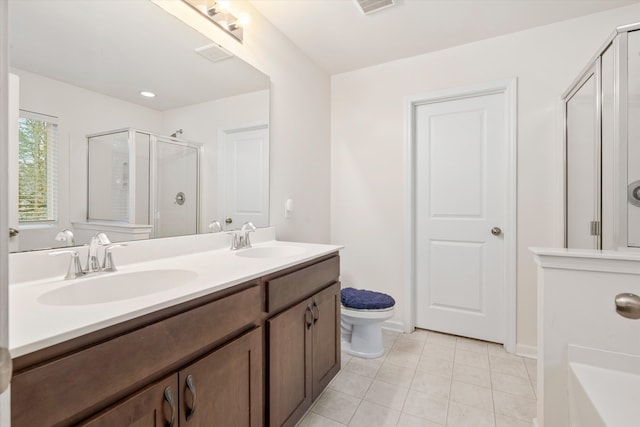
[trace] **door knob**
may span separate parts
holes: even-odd
[[[14,228],[9,228],[9,237],[14,237],[18,235],[20,231]]]
[[[493,227],[491,230],[491,234],[495,236],[502,234],[502,230],[498,227]]]
[[[226,218],[225,220],[225,224],[231,224],[233,220],[231,219],[233,218]]]
[[[619,294],[615,297],[616,311],[618,314],[626,318],[633,319],[640,319],[640,297],[634,294],[630,293],[623,293]]]

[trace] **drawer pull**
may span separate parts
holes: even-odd
[[[314,324],[316,324],[319,318],[319,314],[320,314],[319,308],[317,303],[314,299],[312,306],[313,321]],[[314,310],[315,308],[315,311],[313,311]]]
[[[166,427],[172,427],[174,426],[175,416],[175,401],[174,399],[172,390],[170,386],[167,386],[164,391],[164,395],[165,401],[169,404],[170,408],[170,421],[166,423],[165,424]]]
[[[196,407],[196,400],[197,398],[195,384],[192,375],[188,375],[186,379],[186,386],[192,396],[192,402],[191,407],[187,406],[185,414],[186,416],[186,421],[189,421],[192,417],[195,411]]]
[[[305,311],[305,320],[307,329],[310,329],[313,323],[313,320],[314,316],[312,310],[311,305],[308,305]],[[308,313],[309,314],[311,315],[311,318],[309,319]]]

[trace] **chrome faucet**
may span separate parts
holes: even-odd
[[[232,233],[232,239],[231,250],[234,250],[251,248],[250,236],[249,233],[255,231],[256,227],[250,222],[245,222],[242,226],[239,232]]]
[[[68,229],[65,229],[59,232],[58,232],[56,236],[55,235],[55,240],[61,242],[66,242],[67,247],[68,246],[75,246],[75,244],[74,235],[72,231]]]
[[[98,258],[97,254],[98,250],[98,246],[111,244],[111,243],[106,234],[102,232],[100,232],[93,236],[90,243],[89,248],[86,267],[84,268],[85,273],[97,272],[101,271],[101,267]]]
[[[78,252],[77,250],[61,250],[59,251],[50,252],[48,256],[55,256],[67,254],[71,255],[71,258],[65,278],[66,280],[78,278],[83,276],[86,274],[81,265]]]
[[[108,272],[112,272],[117,271],[117,269],[113,260],[112,251],[114,248],[128,246],[124,243],[116,243],[114,244],[109,244],[105,246],[104,256],[103,261],[102,267],[102,271]]]
[[[212,233],[220,232],[222,231],[222,227],[220,222],[217,220],[213,220],[208,226],[209,231]]]

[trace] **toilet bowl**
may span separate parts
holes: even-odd
[[[382,356],[384,352],[381,327],[383,322],[393,317],[394,307],[383,309],[370,310],[362,309],[353,309],[341,306],[341,331],[342,351],[348,354],[364,358],[376,358]]]
[[[393,317],[395,301],[389,295],[370,291],[345,288],[342,292],[341,321],[341,337],[342,351],[351,355],[364,358],[376,358],[382,356],[384,352],[381,327],[383,322]]]

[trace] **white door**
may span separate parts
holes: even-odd
[[[416,306],[415,323],[417,327],[485,340],[504,343],[506,326],[505,295],[505,253],[504,236],[508,183],[508,136],[506,94],[502,92],[445,98],[416,105],[414,111],[415,183],[415,248]]]
[[[225,131],[223,139],[221,157],[225,161],[220,169],[221,175],[219,182],[222,211],[219,216],[225,220],[223,226],[227,229],[239,229],[243,223],[250,221],[257,227],[267,227],[269,223],[269,134],[267,125]]]

